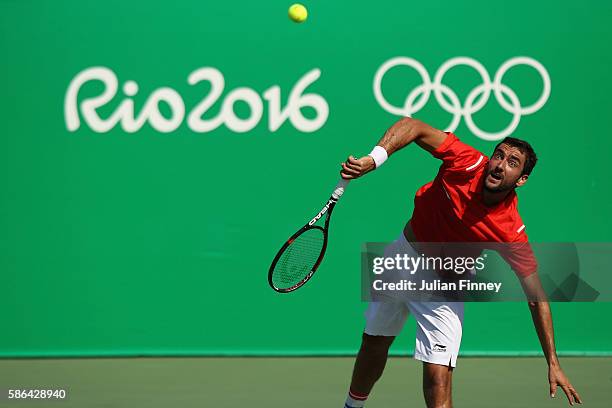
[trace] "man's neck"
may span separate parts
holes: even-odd
[[[496,192],[490,191],[483,187],[482,193],[482,197],[483,203],[487,206],[495,206],[503,201],[507,198],[509,194],[511,194],[513,190],[509,190]]]

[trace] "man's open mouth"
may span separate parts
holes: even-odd
[[[495,184],[503,179],[503,175],[500,173],[490,173],[489,176],[489,182],[494,183],[496,183]]]

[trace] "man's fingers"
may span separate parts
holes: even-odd
[[[357,176],[361,175],[361,172],[358,170],[353,169],[347,166],[346,163],[342,163],[342,172],[348,174],[355,176]]]
[[[346,163],[348,167],[361,171],[365,170],[364,169],[364,166],[366,163],[363,158],[359,159],[355,159],[353,156],[349,156],[349,157],[345,163]]]
[[[343,163],[349,168],[358,171],[362,171],[361,166],[360,164],[356,164],[345,162]]]
[[[347,160],[348,163],[355,165],[360,165],[360,161],[353,157],[354,156],[349,156]]]
[[[574,400],[580,404],[582,404],[582,402],[581,398],[576,390],[571,386],[570,385],[570,390],[573,396],[574,396]]]
[[[582,404],[582,400],[580,399],[580,395],[578,395],[578,391],[576,391],[572,385],[573,384],[568,384],[567,388],[573,398],[574,398],[574,402],[576,402],[580,404]]]
[[[350,176],[350,178],[356,178],[361,176],[361,172],[359,171],[354,170],[347,167],[346,164],[342,163],[342,170],[340,170],[340,174],[345,178],[349,178],[344,176]]]
[[[352,155],[347,158],[345,162],[341,163],[341,173],[342,177],[347,179],[352,178],[356,178],[360,177],[366,173],[371,169],[368,162],[365,158],[357,159]]]
[[[553,382],[554,383],[550,383],[550,394],[551,398],[554,398],[556,394],[557,384]]]
[[[561,387],[567,398],[570,405],[574,405],[574,398],[572,394],[572,393],[567,385],[561,385]]]
[[[343,179],[354,179],[357,177],[353,175],[348,173],[341,169],[340,174]]]

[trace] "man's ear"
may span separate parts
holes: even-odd
[[[515,187],[520,187],[526,183],[529,177],[527,174],[523,174],[525,175],[520,176],[516,183],[515,182]]]

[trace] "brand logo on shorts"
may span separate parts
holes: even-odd
[[[447,346],[436,343],[435,345],[434,343],[433,350],[435,352],[446,352],[446,347]]]

